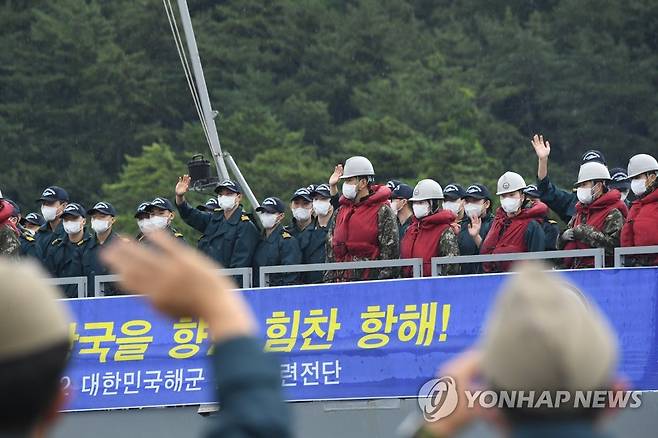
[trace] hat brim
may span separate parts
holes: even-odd
[[[78,212],[74,213],[69,211],[70,212],[66,212],[62,213],[61,217],[63,218],[67,216],[82,217],[84,217],[84,215],[83,215]]]
[[[291,202],[297,199],[303,199],[309,202],[312,202],[312,197],[308,195],[298,195],[291,198]]]
[[[264,206],[259,206],[256,210],[257,212],[276,213],[283,213],[274,207]]]
[[[219,185],[215,187],[214,191],[217,195],[222,188],[227,189],[232,192],[237,194],[241,194],[242,193],[241,190],[235,187],[224,185]]]
[[[466,197],[459,194],[445,193],[444,191],[444,200],[448,200],[452,201],[460,199],[464,199],[462,198]]]
[[[480,194],[466,194],[464,197],[464,199],[470,198],[475,199],[481,199],[479,200],[485,199],[490,200],[490,196],[488,196],[484,194],[478,193]]]
[[[312,192],[311,193],[311,197],[318,195],[324,198],[330,198],[333,196],[329,193],[331,192],[314,191]]]
[[[40,198],[35,201],[38,202],[52,202],[56,201],[67,202],[67,200],[60,199],[51,197],[40,197]]]
[[[93,215],[95,213],[99,213],[104,215],[108,215],[114,217],[117,215],[113,213],[108,211],[104,211],[100,209],[90,209],[85,213],[89,216]]]
[[[159,210],[161,210],[173,212],[174,211],[172,208],[161,206],[153,205],[146,208],[145,211],[146,212],[148,213],[156,209]]]

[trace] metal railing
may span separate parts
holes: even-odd
[[[77,277],[49,278],[45,280],[48,284],[58,286],[67,285],[71,285],[76,284],[77,286],[78,298],[85,298],[87,289],[87,282],[88,280],[86,276],[79,276]]]
[[[250,288],[252,285],[253,274],[252,273],[252,268],[245,267],[241,268],[221,269],[217,271],[223,275],[232,276],[240,276],[242,280],[242,288]],[[94,277],[94,297],[101,297],[105,295],[102,289],[102,285],[106,283],[120,282],[120,276],[114,274],[112,275],[102,275]]]
[[[414,259],[405,259],[381,260],[344,262],[305,264],[274,266],[263,266],[259,268],[259,283],[260,287],[265,287],[269,286],[269,275],[279,273],[329,271],[395,267],[412,267],[413,277],[422,277],[423,260],[419,258]]]
[[[653,246],[626,247],[615,248],[614,255],[614,267],[625,267],[625,257],[628,256],[637,255],[658,254],[658,244]]]
[[[603,248],[592,248],[590,249],[566,250],[535,252],[478,255],[445,257],[433,257],[431,260],[431,275],[436,276],[440,275],[439,267],[443,265],[491,262],[504,262],[528,260],[539,260],[571,258],[594,257],[594,268],[604,268],[605,252]]]

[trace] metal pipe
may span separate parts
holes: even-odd
[[[187,2],[186,0],[177,0],[178,5],[191,63],[197,89],[199,93],[199,99],[202,107],[203,113],[209,136],[212,155],[219,175],[221,179],[226,179],[230,177],[223,158],[219,138],[214,118],[215,114],[212,108],[202,67]]]
[[[236,179],[241,186],[254,211],[260,205],[258,201],[234,160],[230,153],[227,152],[223,154],[229,167],[231,171],[234,175]]]

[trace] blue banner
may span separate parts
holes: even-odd
[[[282,385],[288,400],[304,400],[395,397],[413,397],[424,382],[434,376],[439,365],[475,343],[492,302],[507,274],[488,275],[414,279],[246,290],[244,294],[258,318],[266,348],[280,357]],[[157,314],[142,297],[129,296],[92,299],[67,300],[76,319],[70,328],[73,344],[71,363],[63,381],[72,399],[67,410],[83,410],[211,403],[215,398],[208,357],[212,352],[205,323],[187,319],[172,321]],[[619,371],[630,380],[637,390],[658,390],[657,316],[658,268],[617,269],[572,271],[565,273],[609,318],[619,337],[622,358]]]

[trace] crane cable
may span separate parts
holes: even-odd
[[[180,58],[189,88],[193,98],[198,117],[201,123],[206,140],[211,149],[212,149],[210,138],[206,122],[200,102],[200,100],[189,64],[175,16],[175,13],[171,4],[170,0],[163,0],[163,4],[165,9],[177,50],[179,58]]]

